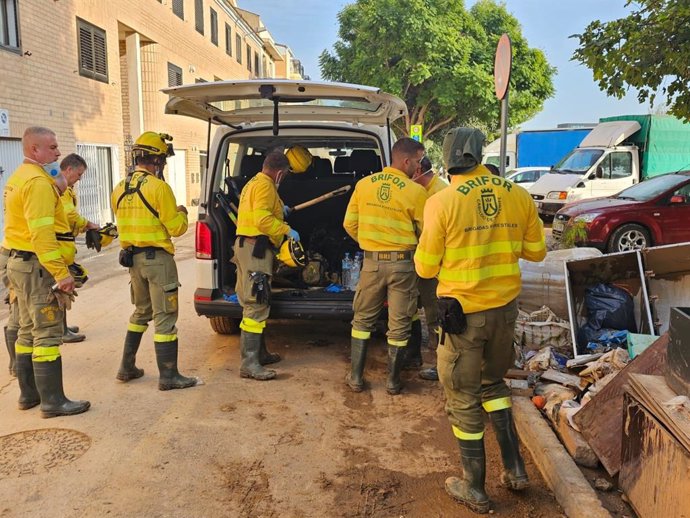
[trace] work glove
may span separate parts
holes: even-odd
[[[290,207],[286,205],[284,205],[283,210],[283,214],[284,218],[287,218],[291,213],[293,209]]]
[[[77,295],[77,291],[73,291],[70,293],[65,292],[59,289],[52,289],[52,292],[57,302],[60,309],[66,311],[70,310],[73,302],[74,302]]]
[[[300,237],[299,233],[295,230],[294,229],[290,229],[287,234],[288,238],[290,238],[296,241],[300,241]]]
[[[92,229],[88,229],[85,234],[85,241],[88,248],[94,249],[98,252],[100,252],[102,247],[101,240],[101,235],[98,230]]]

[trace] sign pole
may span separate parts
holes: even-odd
[[[495,90],[496,96],[501,102],[501,114],[500,121],[501,127],[499,169],[501,177],[505,177],[506,169],[507,147],[507,134],[509,118],[509,87],[512,65],[512,55],[511,42],[508,35],[504,33],[499,40],[496,50],[495,59],[494,72]]]

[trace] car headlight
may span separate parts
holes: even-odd
[[[567,192],[565,191],[552,191],[547,194],[546,198],[551,199],[566,200],[567,198]]]
[[[579,215],[574,218],[573,217],[573,222],[579,222],[590,223],[599,216],[600,216],[600,213],[596,212],[591,212],[593,213],[587,213]]]

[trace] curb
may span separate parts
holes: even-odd
[[[529,399],[524,397],[513,397],[513,410],[515,422],[520,439],[530,452],[534,461],[548,486],[552,491],[568,518],[611,518],[611,514],[605,509],[595,492],[542,416]]]

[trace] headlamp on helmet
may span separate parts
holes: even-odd
[[[295,267],[303,268],[307,265],[307,257],[303,247],[300,242],[290,238],[283,242],[276,257],[280,262],[290,267],[297,268]]]

